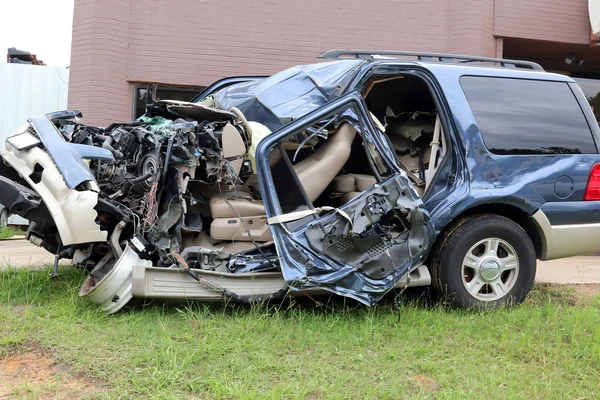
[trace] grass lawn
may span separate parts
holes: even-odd
[[[16,229],[9,227],[3,227],[5,228],[0,228],[0,239],[5,239],[10,238],[17,235],[23,235],[24,233],[22,230]]]
[[[47,271],[10,271],[0,273],[0,396],[34,398],[183,398],[301,399],[340,398],[372,399],[423,398],[459,399],[466,398],[498,399],[509,398],[549,399],[599,398],[600,394],[600,299],[597,286],[580,289],[537,286],[523,306],[491,312],[468,312],[448,309],[442,303],[425,301],[422,297],[406,301],[399,311],[388,305],[370,309],[337,301],[330,305],[336,309],[314,307],[310,301],[290,301],[276,307],[250,309],[218,304],[171,304],[159,302],[136,306],[109,317],[76,295],[85,272],[65,268],[59,280],[50,282]]]

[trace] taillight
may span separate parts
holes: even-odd
[[[589,178],[587,185],[586,190],[584,197],[584,200],[589,201],[600,200],[600,162],[593,165]]]

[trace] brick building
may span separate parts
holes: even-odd
[[[596,47],[591,32],[587,0],[341,0],[336,2],[319,0],[294,1],[286,0],[180,0],[176,2],[163,0],[75,0],[69,99],[69,107],[81,109],[87,123],[105,124],[110,121],[130,119],[142,110],[147,84],[159,84],[159,97],[187,99],[218,78],[235,75],[267,75],[296,64],[316,62],[316,56],[330,48],[359,48],[441,52],[535,60],[548,69],[581,78],[581,84],[590,99],[600,92],[600,85],[593,79],[600,78],[600,48]]]

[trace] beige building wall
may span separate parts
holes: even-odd
[[[338,1],[308,0],[303,1],[273,0],[75,0],[69,106],[81,110],[87,123],[98,124],[131,119],[133,84],[146,82],[173,85],[205,86],[222,77],[236,75],[267,75],[297,64],[316,62],[319,54],[331,48],[386,49],[459,53],[484,56],[502,55],[502,37],[541,37],[551,40],[585,42],[589,26],[585,19],[587,8],[584,0],[559,1],[479,0],[342,0]]]

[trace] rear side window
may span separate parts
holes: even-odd
[[[567,83],[504,78],[497,78],[470,76],[463,76],[460,82],[476,120],[486,146],[494,154],[566,154],[597,153],[592,134],[581,109]]]

